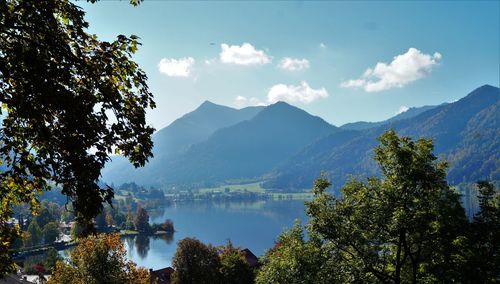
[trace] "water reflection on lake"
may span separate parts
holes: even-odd
[[[226,202],[222,203],[202,202],[196,202],[177,204],[150,212],[150,222],[160,223],[168,218],[173,220],[176,232],[173,236],[164,235],[160,236],[135,236],[123,237],[128,257],[139,265],[148,268],[158,269],[171,265],[171,259],[175,252],[177,242],[186,237],[195,237],[206,243],[210,243],[214,245],[223,245],[229,238],[235,246],[247,247],[257,255],[261,255],[269,248],[273,246],[276,238],[284,228],[291,228],[295,219],[301,219],[304,223],[306,219],[304,208],[304,201],[298,200],[275,201],[270,200],[266,201],[246,202]]]

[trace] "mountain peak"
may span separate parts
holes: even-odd
[[[305,114],[307,113],[303,110],[287,103],[283,101],[279,101],[275,103],[270,105],[269,105],[264,108],[260,114],[261,115],[271,115],[269,114],[276,115],[282,115],[296,113]]]
[[[302,110],[284,101],[279,101],[273,104],[268,105],[265,109],[279,109],[283,110],[287,109],[294,110]]]
[[[270,105],[290,105],[290,104],[284,101],[278,101],[273,104]]]
[[[462,98],[455,103],[462,104],[469,104],[473,102],[477,103],[479,102],[490,103],[495,102],[500,99],[500,89],[497,87],[489,85],[486,84],[475,89],[466,96]]]
[[[210,110],[208,111],[214,110],[214,111],[222,109],[232,109],[232,108],[214,103],[208,100],[206,100],[194,111],[205,110]]]
[[[274,121],[278,123],[283,123],[299,125],[306,123],[318,124],[323,125],[328,125],[329,128],[335,129],[337,128],[333,126],[319,117],[311,114],[302,109],[283,101],[279,101],[275,103],[267,106],[254,117],[254,120],[268,121]]]
[[[483,85],[477,88],[476,90],[487,90],[489,89],[494,90],[498,90],[499,88],[488,84],[484,84],[486,85]]]
[[[218,105],[208,100],[206,100],[198,107],[206,107],[215,106]]]
[[[485,84],[475,89],[471,92],[465,97],[480,95],[485,95],[483,94],[490,95],[488,94],[495,95],[499,95],[500,93],[500,89],[497,87],[491,85]]]

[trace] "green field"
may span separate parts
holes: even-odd
[[[245,191],[259,193],[264,193],[265,189],[261,187],[261,183],[251,183],[249,184],[229,185],[225,185],[217,187],[209,188],[202,188],[198,190],[199,193],[216,192],[223,192],[228,188],[230,192],[238,192]]]
[[[225,185],[217,187],[207,188],[202,188],[197,191],[200,193],[225,192],[227,188],[231,192],[241,192],[245,191],[257,193],[266,193],[270,195],[273,199],[278,200],[282,199],[283,200],[290,200],[288,199],[297,200],[306,200],[312,198],[312,193],[308,192],[292,192],[278,193],[271,190],[267,190],[261,187],[261,183],[251,183],[249,184]]]

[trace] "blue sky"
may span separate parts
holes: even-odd
[[[126,1],[102,1],[95,4],[76,2],[86,10],[91,32],[106,40],[112,40],[117,34],[139,35],[142,45],[134,58],[148,74],[150,86],[158,106],[147,113],[149,123],[158,129],[167,125],[180,116],[194,109],[205,100],[234,107],[272,103],[278,100],[285,100],[335,125],[361,120],[376,121],[390,117],[406,107],[437,104],[454,101],[483,84],[499,85],[500,70],[499,49],[500,27],[499,17],[500,5],[498,1],[445,2],[391,2],[281,2],[177,2],[147,0],[138,7],[129,6]]]

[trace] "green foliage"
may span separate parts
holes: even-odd
[[[11,268],[6,254],[14,236],[19,236],[19,229],[6,223],[12,215],[12,207],[23,202],[30,204],[33,211],[38,210],[38,195],[52,184],[61,185],[62,191],[72,202],[77,216],[86,226],[101,211],[103,202],[110,202],[114,194],[111,188],[100,188],[98,184],[101,170],[109,159],[112,150],[129,158],[135,166],[143,166],[151,155],[152,143],[150,137],[154,129],[146,125],[145,116],[146,109],[154,106],[153,97],[146,84],[147,76],[131,58],[140,44],[136,35],[128,37],[120,35],[112,42],[102,41],[94,35],[87,33],[89,24],[85,21],[82,9],[69,0],[31,1],[9,0],[0,2],[0,99],[3,120],[0,132],[0,160],[3,164],[0,179],[0,234],[0,274]]]
[[[70,203],[67,207],[67,209],[61,211],[61,221],[68,223],[69,222],[73,221],[75,217],[72,210],[71,204]]]
[[[70,234],[71,234],[71,238],[75,240],[76,239],[77,239],[84,235],[83,234],[85,229],[84,225],[81,224],[81,223],[77,221],[72,224]]]
[[[40,227],[44,228],[43,227],[50,222],[57,220],[55,216],[49,211],[49,208],[47,208],[47,203],[42,203],[41,208],[37,214],[36,219],[36,220]]]
[[[293,230],[283,235],[274,250],[267,253],[265,263],[257,279],[259,283],[341,283],[350,282],[377,283],[455,282],[460,280],[460,268],[457,256],[459,242],[466,237],[463,230],[467,225],[464,212],[459,202],[459,195],[446,184],[446,163],[439,162],[433,154],[432,140],[422,139],[415,141],[407,137],[400,137],[393,131],[388,131],[379,138],[380,145],[375,148],[375,159],[380,167],[383,178],[369,178],[365,183],[352,178],[342,188],[343,197],[339,200],[327,191],[331,184],[324,176],[315,181],[313,192],[315,197],[311,202],[307,202],[307,212],[310,218],[309,229],[310,240],[304,241],[300,227],[296,226]]]
[[[117,209],[114,208],[110,210],[113,220],[113,224],[120,228],[122,228],[126,225],[125,224],[127,217],[125,213]],[[109,226],[109,223],[108,224]]]
[[[69,263],[58,261],[56,267],[49,280],[49,283],[58,284],[58,283],[95,284],[103,283],[110,284],[137,284],[149,284],[149,274],[147,270],[143,268],[137,268],[133,262],[126,260],[126,252],[123,244],[120,239],[119,235],[113,234],[102,234],[104,235],[93,236],[82,239],[77,247],[71,253]]]
[[[106,213],[104,209],[103,212],[102,212],[96,216],[95,220],[95,224],[99,230],[102,230],[106,228],[107,227],[106,218]]]
[[[28,227],[27,234],[24,245],[27,246],[34,246],[38,245],[42,242],[43,238],[43,235],[42,230],[35,219],[34,218]]]
[[[462,241],[456,244],[461,246],[462,250],[458,257],[461,262],[464,269],[462,282],[467,283],[500,283],[500,272],[498,268],[500,265],[500,194],[490,182],[482,181],[477,184],[479,192],[479,200],[480,210],[474,218],[469,231],[468,239],[460,240]]]
[[[256,279],[256,284],[273,283],[277,284],[328,283],[341,283],[341,280],[334,262],[328,257],[329,248],[325,246],[314,236],[308,240],[304,240],[303,230],[299,221],[297,221],[292,229],[284,233],[279,237],[275,247],[267,252],[263,260],[263,265],[259,270]]]
[[[45,269],[44,261],[44,257],[41,255],[38,255],[27,258],[23,263],[24,273],[28,274],[35,275],[39,273],[37,268],[42,267]]]
[[[49,248],[45,254],[45,257],[43,263],[48,272],[51,273],[55,267],[57,262],[60,261],[62,261],[62,257],[58,254],[57,250],[53,248]]]
[[[23,263],[24,267],[24,272],[27,274],[38,274],[39,272],[38,270],[41,266],[47,273],[51,273],[55,267],[57,261],[62,261],[62,257],[58,254],[57,250],[53,248],[49,248],[43,255],[38,255],[27,258]]]
[[[170,219],[166,219],[163,223],[159,224],[155,223],[151,225],[151,231],[155,232],[159,231],[163,231],[168,233],[171,234],[175,232],[173,221]]]
[[[172,276],[172,284],[203,284],[220,283],[220,269],[221,265],[217,250],[217,249],[210,245],[206,245],[194,238],[186,238],[178,242],[176,253],[173,258],[172,265],[175,270]]]
[[[60,234],[60,230],[59,225],[57,222],[49,222],[44,226],[42,230],[43,234],[44,242],[47,243],[52,243],[56,241]]]
[[[239,248],[235,248],[229,240],[226,245],[219,248],[220,252],[219,254],[221,266],[220,268],[221,276],[221,282],[227,284],[250,284],[254,283],[254,277],[253,272],[248,263],[243,252]]]
[[[126,221],[125,222],[125,229],[130,230],[134,230],[135,228],[134,224],[134,220],[133,216],[131,212],[131,208],[129,207],[127,211]]]

